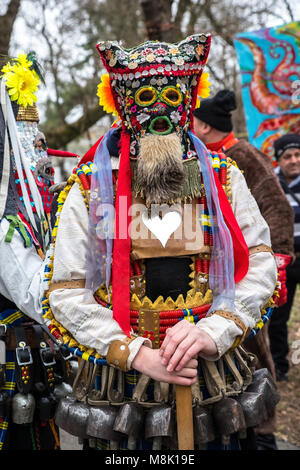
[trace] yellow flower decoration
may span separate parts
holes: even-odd
[[[12,66],[9,61],[5,66],[4,65],[1,71],[4,73],[2,74],[5,74],[11,71],[12,70]]]
[[[37,101],[36,92],[40,83],[40,79],[35,71],[30,69],[32,62],[28,60],[26,54],[19,54],[19,56],[15,59],[12,65],[9,61],[2,69],[2,74],[1,78],[4,78],[8,92],[12,101],[16,101],[20,106],[27,107],[28,105],[32,106]]]
[[[103,107],[104,111],[108,113],[112,113],[116,116],[118,116],[118,113],[116,109],[112,93],[109,74],[103,74],[101,78],[101,82],[99,84],[97,88],[97,95],[99,98],[99,105]]]
[[[210,74],[205,72],[203,73],[202,74],[199,83],[197,93],[197,100],[196,107],[197,109],[200,105],[200,98],[208,98],[210,95],[210,87],[211,83],[208,81],[209,75]]]
[[[16,59],[20,65],[26,68],[30,68],[32,65],[32,61],[29,61],[27,58],[27,54],[21,53],[20,53]]]

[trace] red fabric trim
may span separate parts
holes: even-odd
[[[175,70],[167,71],[165,70],[165,66],[170,64],[152,64],[154,65],[136,67],[135,69],[123,68],[119,68],[111,67],[107,66],[108,71],[111,73],[123,75],[124,74],[134,74],[137,72],[143,73],[141,72],[145,71],[149,72],[152,69],[157,69],[160,67],[164,68],[162,72],[158,72],[158,75],[169,76],[179,76],[196,75],[202,72],[203,68],[197,69],[180,70],[174,71]],[[202,68],[205,62],[204,59],[198,62],[192,62],[188,65],[196,64],[200,63]]]
[[[237,222],[229,202],[220,182],[217,173],[213,171],[215,181],[218,193],[219,201],[221,210],[226,224],[231,234],[233,244],[234,258],[234,278],[236,283],[240,281],[244,278],[248,271],[249,267],[249,250],[241,230]]]
[[[24,215],[20,212],[18,212],[18,215],[21,220],[26,227],[29,233],[32,238],[33,241],[36,246],[41,247],[40,244],[35,236],[32,228],[28,221],[25,219]]]
[[[206,146],[209,150],[217,152],[223,152],[227,150],[232,146],[236,144],[239,140],[235,137],[233,132],[232,132],[226,136],[223,140],[217,142],[207,143]]]
[[[131,239],[128,231],[130,222],[129,209],[132,203],[131,186],[130,148],[130,134],[123,129],[121,136],[121,155],[117,188],[115,210],[115,236],[113,250],[112,285],[113,299],[113,317],[118,323],[128,337],[130,333],[130,259]],[[121,206],[126,200],[126,212]],[[126,233],[124,233],[124,224],[126,229]]]
[[[74,153],[53,149],[47,148],[47,154],[53,156],[61,157],[76,158],[80,158],[80,156]]]

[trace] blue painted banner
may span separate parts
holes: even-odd
[[[273,147],[274,141],[282,135],[289,133],[295,133],[300,134],[300,21],[276,27],[266,28],[252,32],[247,32],[235,35],[234,42],[240,68],[242,88],[242,95],[247,127],[249,140],[253,145],[268,155],[273,161],[275,166]]]

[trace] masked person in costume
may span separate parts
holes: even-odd
[[[280,287],[278,291],[280,297],[275,300],[277,305],[284,305],[287,299],[286,276],[286,268],[291,263],[293,255],[293,213],[275,175],[273,166],[269,158],[245,140],[236,138],[234,134],[231,113],[237,108],[234,91],[225,89],[218,92],[214,97],[201,100],[201,105],[194,110],[194,128],[196,134],[211,151],[223,151],[229,159],[235,161],[245,178],[248,186],[258,205],[260,210],[270,229],[272,248],[275,254],[279,276]],[[252,338],[246,341],[245,345],[251,352],[255,353],[258,359],[258,367],[267,367],[276,381],[275,369],[269,345],[268,331],[269,322],[265,327]],[[259,448],[271,448],[276,449],[276,442],[273,434],[276,429],[274,416],[258,428],[257,440]],[[285,220],[285,227],[282,231],[282,220]]]
[[[247,354],[240,344],[250,334],[255,334],[258,323],[263,322],[273,304],[272,298],[277,279],[276,264],[271,249],[269,229],[247,187],[241,172],[223,154],[210,153],[193,132],[193,115],[202,73],[209,52],[210,35],[196,34],[176,44],[149,42],[131,49],[124,49],[114,42],[100,42],[97,47],[108,74],[104,75],[98,90],[100,101],[108,112],[115,112],[121,118],[121,126],[108,132],[96,148],[93,162],[84,161],[72,174],[64,191],[60,193],[58,217],[53,235],[54,258],[47,268],[52,274],[44,301],[45,319],[54,325],[68,348],[82,359],[73,389],[74,399],[61,400],[55,420],[72,434],[85,438],[98,449],[182,448],[179,441],[182,431],[192,433],[193,423],[184,431],[178,417],[176,434],[175,410],[185,405],[178,400],[178,386],[183,385],[191,393],[194,418],[194,443],[199,448],[239,448],[247,433],[261,418],[264,393],[254,393],[264,383],[271,387],[272,407],[278,398],[270,377],[257,377],[254,372],[253,355]],[[247,414],[245,389],[253,392],[252,412]],[[116,145],[111,145],[116,132],[121,136]],[[110,158],[110,148],[115,148],[114,159]]]
[[[35,95],[41,80],[40,69],[34,53],[22,54],[11,60],[2,68],[1,81],[0,146],[0,310],[1,345],[0,413],[1,419],[0,444],[2,450],[37,450],[56,449],[60,447],[58,429],[54,422],[54,414],[59,394],[65,397],[63,380],[67,377],[66,363],[62,355],[61,348],[49,342],[50,336],[44,333],[46,328],[43,320],[41,299],[47,280],[44,274],[43,261],[50,241],[52,196],[50,189],[53,183],[53,168],[48,154],[46,141],[38,126],[39,119]]]

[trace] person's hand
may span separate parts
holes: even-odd
[[[185,385],[189,386],[196,382],[197,376],[197,369],[198,363],[197,359],[190,359],[180,371],[173,371],[169,372],[161,362],[159,351],[159,349],[151,349],[145,346],[142,346],[131,364],[133,368],[155,380],[180,385]]]
[[[205,331],[186,320],[182,320],[174,326],[166,331],[166,336],[161,346],[160,351],[161,361],[164,366],[166,366],[168,372],[177,371],[181,371],[191,359],[197,357],[202,354],[208,356],[217,354],[217,346],[213,340]]]

